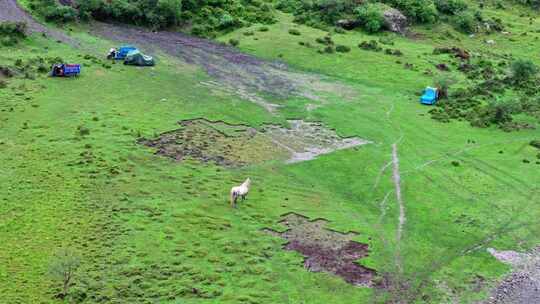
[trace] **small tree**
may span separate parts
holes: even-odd
[[[72,282],[75,274],[77,270],[80,265],[80,258],[73,252],[69,250],[65,249],[55,254],[50,264],[48,273],[51,278],[55,281],[59,282],[62,286],[62,292],[57,296],[64,298],[68,294],[70,285]]]
[[[384,24],[384,20],[382,11],[380,7],[376,4],[371,3],[367,3],[357,8],[355,11],[359,22],[367,32],[373,33],[377,32],[381,30]]]
[[[448,97],[448,91],[451,86],[455,83],[455,79],[449,76],[445,75],[439,75],[434,81],[435,87],[438,89],[439,93],[439,97],[440,99],[444,99]]]
[[[511,71],[511,76],[513,80],[517,83],[522,83],[530,79],[538,73],[538,69],[536,65],[529,60],[519,59],[511,63],[510,67]]]

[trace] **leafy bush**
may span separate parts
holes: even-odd
[[[357,0],[316,0],[312,1],[298,0],[277,0],[276,8],[282,11],[293,14],[295,22],[321,28],[330,25],[332,26],[336,24],[338,20],[354,16],[354,11],[359,5]]]
[[[26,38],[26,31],[27,27],[26,23],[22,22],[4,22],[0,23],[0,36],[8,36],[18,38]]]
[[[511,71],[511,76],[513,80],[517,83],[522,83],[530,79],[538,73],[538,67],[533,63],[529,60],[519,59],[513,62],[512,62],[510,67]]]
[[[328,36],[316,38],[316,42],[321,44],[328,45],[334,45],[334,41],[332,40],[331,36],[327,35]]]
[[[229,42],[230,45],[235,47],[239,45],[240,41],[239,43],[239,40],[235,39],[230,39]]]
[[[465,11],[460,13],[453,18],[454,22],[457,29],[465,33],[470,34],[476,32],[477,28],[477,21],[473,14],[469,12]]]
[[[43,13],[45,20],[53,22],[61,23],[65,23],[74,21],[77,17],[77,12],[74,8],[67,6],[59,6],[55,4],[49,7],[43,9]]]
[[[334,53],[335,51],[334,47],[330,45],[329,45],[324,48],[324,52],[330,54]]]
[[[540,139],[536,139],[538,140],[532,140],[529,144],[534,147],[538,149],[540,149]]]
[[[449,76],[445,75],[439,75],[436,79],[435,77],[434,84],[437,89],[438,89],[439,93],[439,98],[443,99],[447,98],[449,89],[456,81],[455,79]]]
[[[451,15],[455,15],[466,10],[467,10],[468,7],[466,3],[462,0],[436,0],[435,5],[438,11],[443,14]]]
[[[0,24],[0,45],[7,46],[12,46],[18,43],[19,39],[24,39],[26,36],[26,23],[22,22],[4,22]]]
[[[296,29],[291,29],[287,32],[292,35],[299,36],[301,35],[300,31]]]
[[[351,48],[347,46],[343,45],[337,45],[335,48],[336,52],[345,53],[350,52],[351,50]]]
[[[269,31],[269,28],[265,26],[263,26],[258,29],[260,32],[265,32]]]
[[[431,23],[437,20],[437,12],[433,0],[386,0],[384,2],[398,9],[410,19],[415,22],[420,23]]]
[[[375,40],[371,40],[368,42],[369,41],[364,41],[359,44],[359,47],[365,50],[375,51],[380,52],[378,51],[382,51],[382,49]]]
[[[276,21],[273,8],[266,0],[129,0],[108,1],[104,0],[93,0],[77,1],[78,12],[71,7],[59,6],[55,0],[30,0],[30,7],[50,21],[67,22],[78,17],[84,20],[92,18],[105,21],[109,20],[146,26],[158,29],[185,24],[192,25],[192,34],[200,36],[212,37],[221,32],[227,32],[231,30],[255,23],[270,24]]]
[[[383,11],[380,5],[375,4],[371,3],[366,4],[361,6],[356,9],[355,12],[357,16],[359,22],[367,32],[373,33],[377,32],[381,30],[384,24]]]

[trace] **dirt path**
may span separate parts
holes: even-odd
[[[399,161],[397,144],[396,143],[392,145],[392,155],[393,173],[392,177],[395,187],[396,200],[397,200],[399,207],[400,214],[399,215],[399,224],[397,229],[396,238],[398,244],[401,240],[404,225],[406,221],[405,208],[402,196],[401,187],[401,178],[399,168]]]
[[[526,253],[521,253],[513,251],[498,251],[492,248],[487,251],[500,261],[510,265],[513,270],[492,292],[490,298],[483,304],[511,304],[534,303],[540,303],[540,246]]]
[[[353,96],[355,91],[345,86],[324,81],[318,76],[290,71],[284,63],[264,60],[243,53],[235,48],[209,40],[189,36],[181,33],[164,31],[154,32],[141,28],[122,25],[107,24],[96,22],[93,27],[94,33],[105,38],[123,43],[134,44],[148,51],[152,52],[160,50],[172,56],[177,57],[187,62],[201,67],[218,82],[210,82],[219,90],[226,89],[245,99],[262,106],[270,112],[274,112],[279,106],[271,102],[262,95],[280,98],[287,98],[291,96],[298,96],[308,98],[319,104],[324,101],[319,97],[317,93],[334,93],[339,96]]]
[[[16,0],[0,0],[0,22],[25,22],[27,25],[30,33],[43,33],[48,36],[58,41],[62,41],[71,45],[79,45],[76,41],[62,32],[48,28],[38,22],[31,16],[18,4]]]

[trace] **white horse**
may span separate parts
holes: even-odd
[[[236,202],[239,197],[241,197],[244,201],[248,193],[251,181],[248,177],[240,186],[232,187],[231,191],[230,192],[230,198],[231,206],[236,209]]]

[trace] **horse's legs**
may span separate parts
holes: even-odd
[[[242,201],[244,201],[246,199],[246,195],[245,194],[240,197],[242,197]]]

